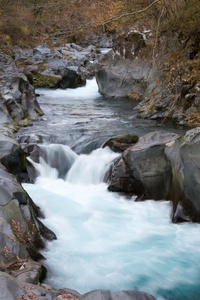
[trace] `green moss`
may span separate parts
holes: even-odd
[[[136,143],[138,140],[139,139],[137,135],[133,133],[132,133],[122,136],[112,138],[108,141],[116,141],[116,142],[129,144]]]
[[[21,157],[21,171],[23,172],[27,172],[26,161],[25,155],[24,155],[22,156]]]
[[[55,76],[42,74],[37,72],[34,72],[33,75],[33,83],[34,87],[42,87],[51,88],[55,86],[61,78],[59,77],[61,76]]]

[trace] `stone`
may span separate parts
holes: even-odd
[[[64,89],[69,88],[75,88],[83,86],[86,84],[86,80],[82,79],[81,75],[80,75],[76,72],[72,70],[68,69],[67,69],[64,74],[64,75],[60,81],[56,84],[56,88],[60,88]]]
[[[103,148],[107,146],[113,151],[116,152],[122,152],[138,141],[139,138],[136,134],[132,133],[131,133],[126,135],[112,138],[107,141],[103,146]]]
[[[0,134],[0,160],[2,164],[6,167],[8,171],[17,176],[18,176],[19,179],[22,178],[24,173],[27,173],[26,166],[26,162],[24,153],[20,146],[18,142],[16,142],[13,138],[3,135],[5,134]]]
[[[25,282],[33,284],[37,284],[42,281],[46,274],[46,268],[40,263],[30,260],[23,262],[20,268],[18,269],[12,270],[11,268],[10,274],[17,279],[18,282]]]
[[[171,166],[164,152],[165,144],[170,141],[177,139],[179,135],[171,133],[158,131],[146,135],[140,138],[136,144],[123,152],[121,160],[118,159],[114,164],[113,172],[111,176],[111,181],[109,186],[109,190],[113,190],[113,186],[117,185],[120,190],[124,192],[132,192],[140,196],[144,194],[147,198],[156,200],[161,199],[168,199],[171,187],[170,185],[172,176],[171,170]]]
[[[141,137],[136,144],[123,152],[121,156],[116,159],[112,165],[107,175],[107,179],[110,183],[108,189],[117,192],[133,193],[140,197],[149,199],[160,200],[160,199],[171,200],[173,204],[172,221],[177,222],[193,221],[200,222],[200,176],[199,172],[200,164],[200,128],[196,128],[187,131],[183,136],[177,134],[168,132],[154,132]]]

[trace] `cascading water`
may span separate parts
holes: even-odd
[[[24,187],[45,213],[44,223],[56,233],[58,240],[48,243],[47,249],[43,253],[46,259],[45,263],[49,271],[47,282],[56,288],[66,287],[77,290],[82,294],[93,289],[109,289],[114,290],[133,289],[147,292],[153,295],[158,299],[173,299],[177,300],[184,299],[199,299],[200,291],[199,283],[200,273],[198,264],[200,257],[199,244],[200,246],[199,224],[172,224],[170,220],[171,205],[166,201],[157,201],[134,202],[134,196],[130,201],[116,194],[107,191],[107,184],[102,181],[106,171],[114,158],[118,155],[107,148],[94,150],[90,155],[76,155],[67,147],[63,150],[72,164],[64,179],[58,178],[60,164],[57,169],[51,167],[51,161],[46,162],[42,160],[35,166],[40,174],[34,185],[24,184]],[[52,145],[43,147],[48,154],[48,158],[59,156],[60,147],[55,145],[52,156]]]
[[[200,245],[199,224],[171,224],[171,207],[170,202],[149,200],[144,202],[134,202],[134,197],[128,200],[122,196],[107,191],[107,184],[103,181],[105,173],[112,161],[117,155],[107,149],[97,149],[110,137],[134,132],[140,136],[155,130],[164,130],[176,132],[184,132],[181,128],[168,127],[155,121],[137,119],[133,109],[133,100],[127,99],[111,99],[107,101],[98,94],[96,83],[92,80],[88,82],[86,86],[75,90],[49,90],[41,89],[37,91],[41,96],[37,99],[46,115],[38,120],[31,127],[21,128],[18,134],[22,145],[27,139],[31,143],[42,140],[45,145],[40,145],[42,156],[38,164],[34,164],[38,172],[38,177],[34,185],[24,183],[24,187],[45,214],[44,224],[56,233],[58,240],[48,243],[47,248],[43,253],[46,258],[44,263],[48,269],[47,282],[54,287],[68,287],[84,293],[94,289],[111,289],[112,291],[130,289],[148,292],[153,295],[159,300],[167,299],[172,300],[200,300],[200,271],[199,267],[200,257]],[[91,153],[86,156],[82,153]]]

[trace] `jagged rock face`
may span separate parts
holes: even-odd
[[[23,72],[17,68],[12,58],[0,52],[0,105],[0,109],[1,123],[11,123],[14,121],[18,121],[27,118],[27,117],[34,118],[38,115],[42,115],[43,114],[37,101],[35,95],[33,86],[29,82],[27,78]]]
[[[177,161],[174,167],[177,173],[177,167],[178,167],[182,176],[176,176],[177,178],[179,188],[182,187],[183,191],[182,198],[181,196],[181,201],[184,207],[190,216],[192,216],[193,220],[200,221],[200,175],[199,171],[200,167],[200,127],[189,131],[182,137],[175,142],[174,149],[179,147],[180,151],[179,165],[177,166]],[[174,151],[169,157],[173,157],[174,161],[176,160]],[[176,193],[175,186],[174,188],[174,193]]]
[[[111,169],[109,190],[113,191],[130,193],[131,192],[139,196],[143,195],[143,198],[153,199],[157,200],[161,199],[172,200],[173,204],[173,221],[184,220],[188,220],[187,215],[194,221],[200,221],[200,185],[199,178],[200,156],[200,127],[189,131],[181,137],[176,134],[164,132],[154,132],[140,138],[138,142],[133,146],[124,151],[121,157],[116,160]],[[183,211],[181,207],[183,205]]]

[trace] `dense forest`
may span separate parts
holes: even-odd
[[[143,26],[146,29],[151,29],[154,36],[161,31],[172,31],[177,30],[183,34],[187,39],[190,35],[199,34],[200,22],[200,2],[197,0],[128,0],[123,1],[119,0],[114,1],[110,0],[18,0],[0,0],[0,42],[1,48],[7,48],[11,45],[18,45],[23,48],[30,47],[40,43],[45,43],[50,44],[53,39],[59,39],[59,41],[75,41],[78,37],[95,33],[99,34],[107,32],[116,32],[118,33]]]

